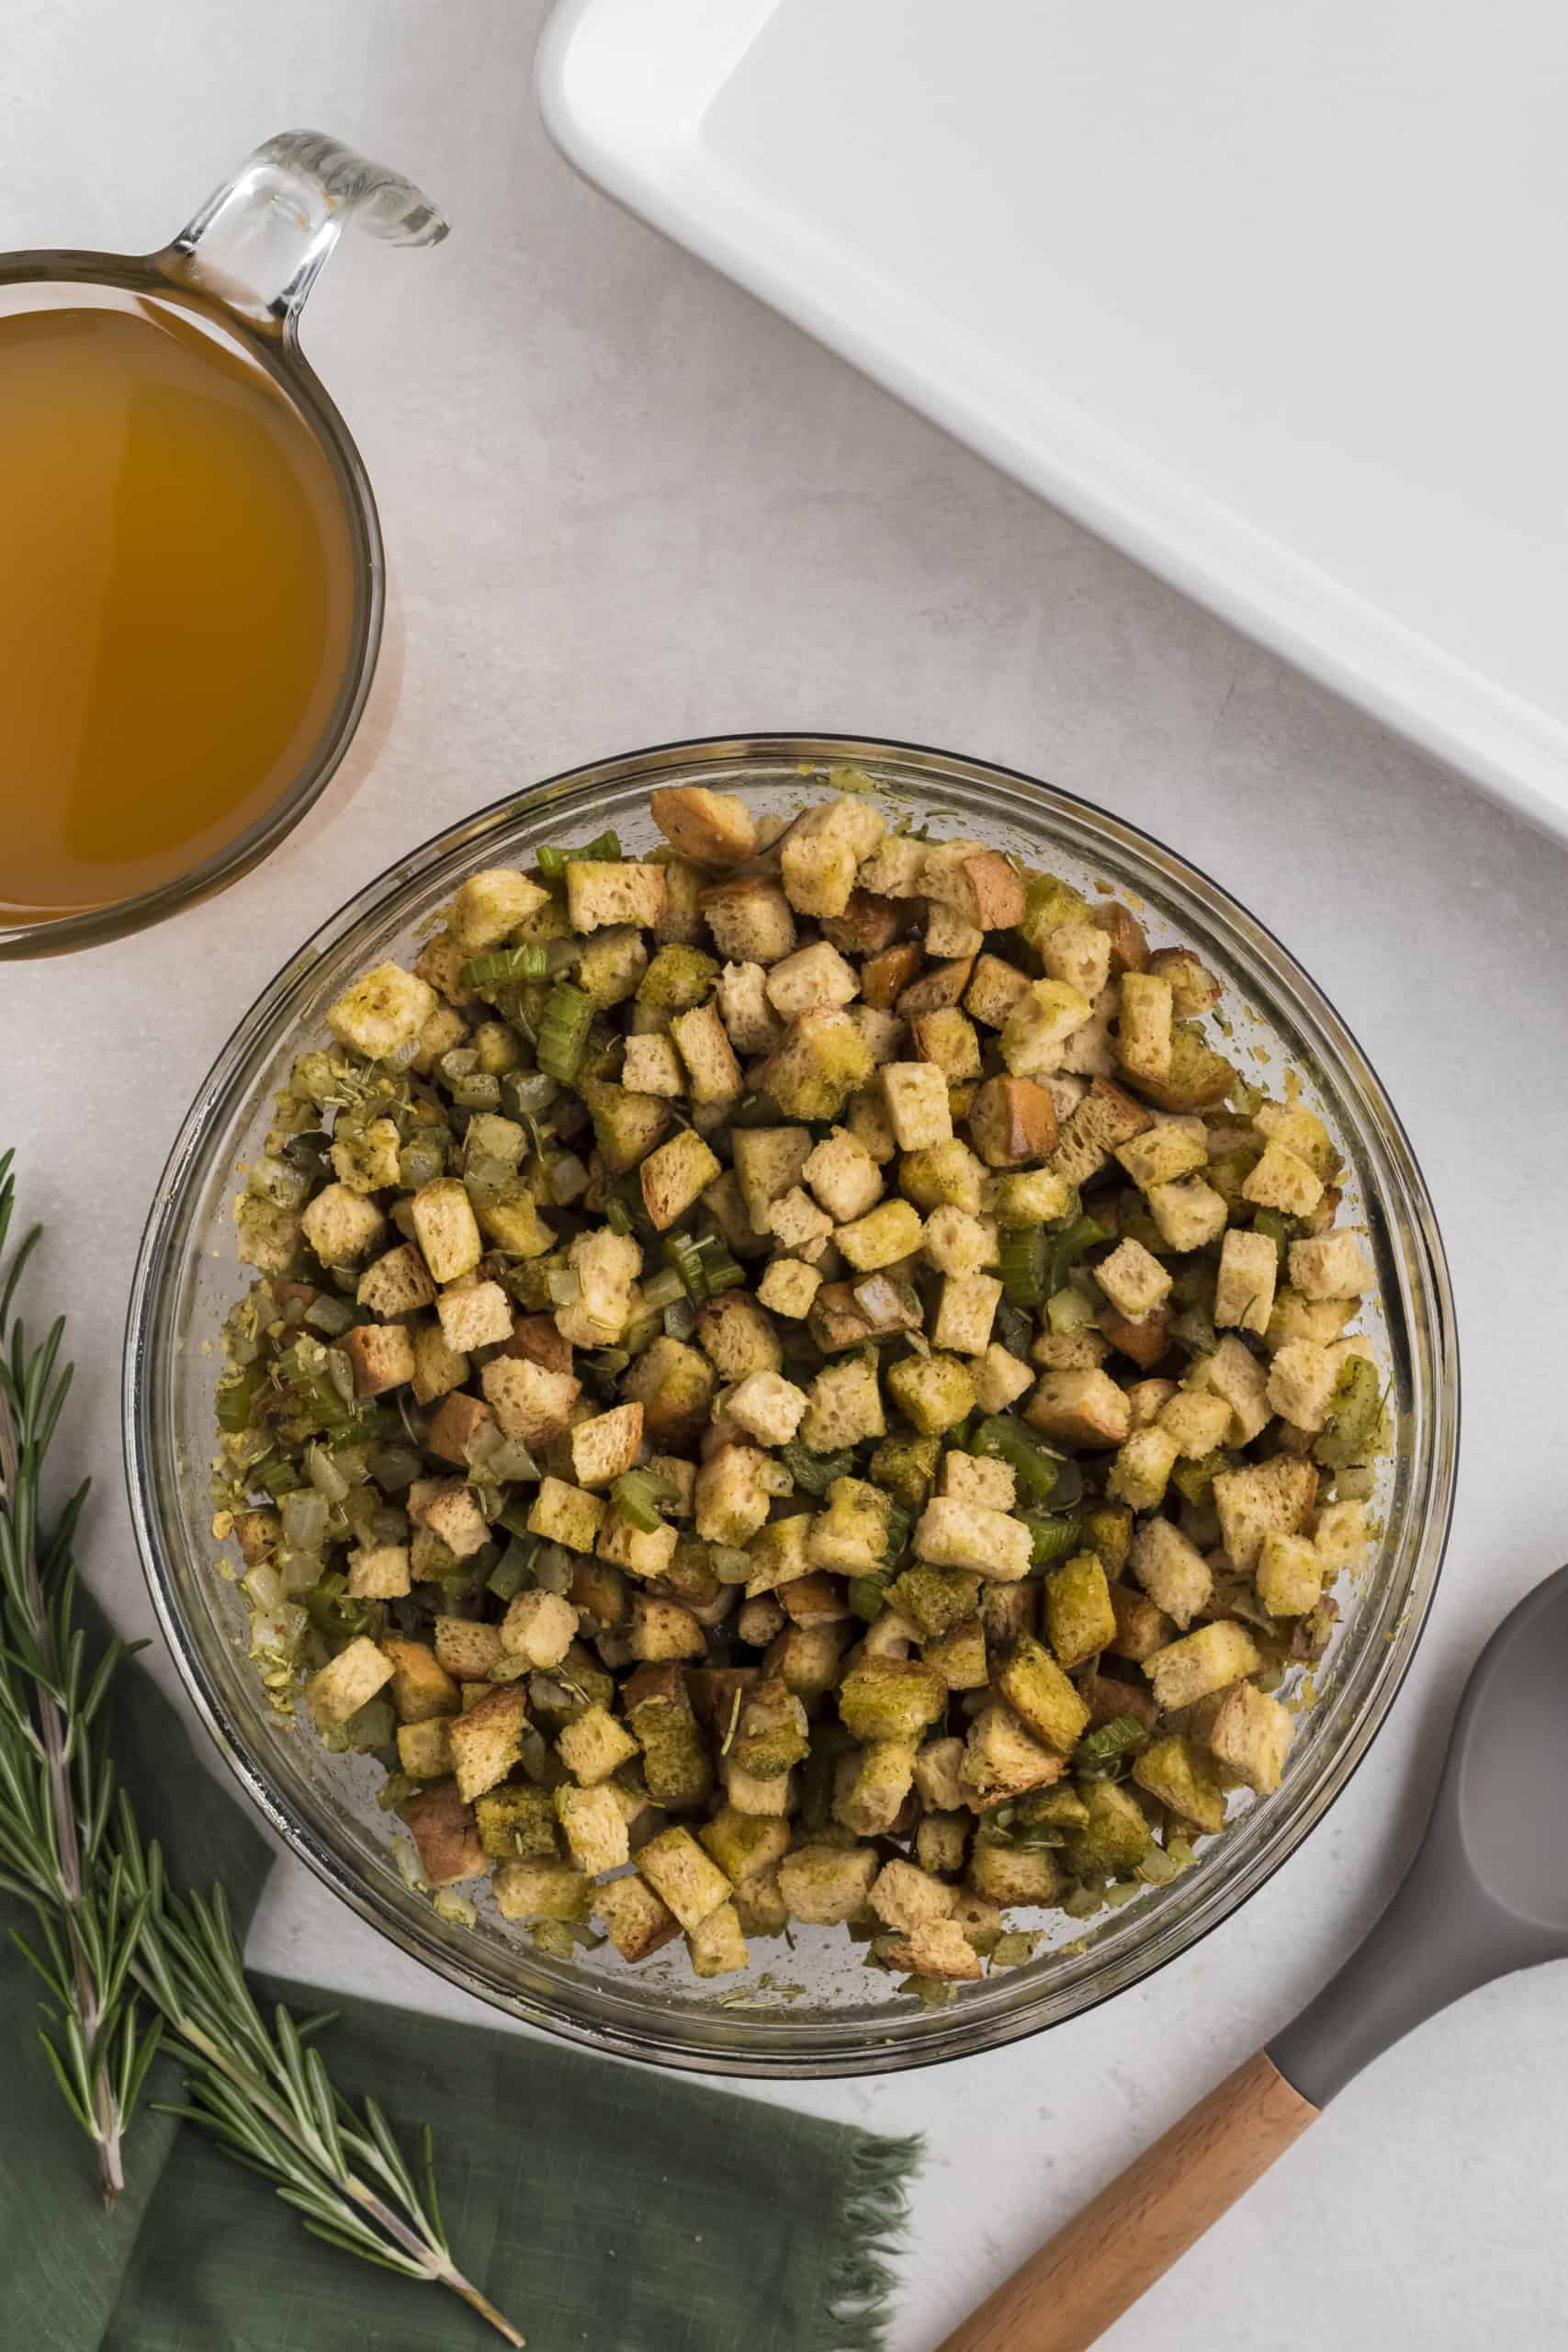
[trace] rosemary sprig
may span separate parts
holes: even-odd
[[[415,2280],[446,2286],[514,2347],[525,2339],[455,2265],[439,2214],[428,2127],[423,2132],[418,2179],[374,2099],[356,2110],[334,2086],[312,2039],[331,2016],[298,2022],[279,2005],[267,2023],[251,1993],[220,1885],[207,1898],[170,1887],[158,1845],[144,1845],[127,1793],[117,1792],[103,1702],[130,1646],[115,1640],[90,1669],[85,1632],[74,1625],[73,1539],[86,1488],[73,1496],[47,1544],[39,1534],[43,1464],[70,1386],[71,1366],[60,1363],[62,1321],[34,1347],[12,1312],[19,1276],[39,1236],[34,1227],[3,1265],[16,1201],[12,1153],[0,1154],[0,1887],[30,1905],[39,1922],[39,1942],[13,1935],[50,1992],[41,2036],[65,2101],[96,2147],[106,2200],[123,2187],[122,2137],[159,2042],[177,2047],[186,2073],[186,2104],[164,2109],[187,2119],[270,2183],[316,2236]]]

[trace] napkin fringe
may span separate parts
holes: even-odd
[[[843,2211],[847,2242],[834,2261],[828,2280],[829,2321],[822,2338],[828,2352],[886,2352],[892,2313],[891,2301],[897,2277],[891,2258],[897,2253],[908,2218],[908,2188],[923,2156],[924,2142],[920,2136],[861,2138],[851,2159],[847,2197]]]

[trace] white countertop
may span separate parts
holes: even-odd
[[[432,254],[344,244],[314,297],[305,341],[370,464],[394,572],[394,618],[372,717],[329,800],[259,873],[161,930],[73,958],[0,971],[0,1139],[19,1146],[27,1210],[51,1227],[29,1289],[39,1307],[67,1309],[78,1369],[62,1469],[96,1473],[87,1572],[128,1631],[152,1628],[118,1488],[116,1400],[123,1300],[146,1203],[179,1116],[235,1019],[299,938],[389,859],[479,803],[580,760],[690,733],[821,727],[914,738],[1018,765],[1115,807],[1210,867],[1324,980],[1378,1065],[1424,1162],[1448,1239],[1465,1350],[1466,1434],[1455,1535],[1433,1620],[1405,1691],[1371,1757],[1322,1828],[1245,1911],[1163,1974],[1050,2037],[936,2072],[777,2093],[823,2114],[929,2135],[893,2352],[923,2352],[1026,2251],[1309,1996],[1375,1913],[1414,1838],[1465,1666],[1509,1603],[1563,1560],[1568,1460],[1548,1341],[1568,1309],[1561,1171],[1568,1159],[1562,1006],[1568,1003],[1568,851],[1511,819],[1014,488],[572,178],[541,136],[526,86],[537,1],[126,5],[128,0],[12,0],[0,118],[0,243],[150,247],[262,136],[302,121],[335,131],[413,175],[451,211],[453,237]],[[1561,2342],[1568,2306],[1568,2015],[1561,1973],[1543,1971],[1483,1991],[1382,2061],[1106,2344],[1117,2352],[1379,2352],[1410,2344],[1463,2352],[1488,2335],[1523,2352]],[[489,2017],[393,1951],[292,1863],[278,1871],[251,1949],[257,1962],[391,1998]]]

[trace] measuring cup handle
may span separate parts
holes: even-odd
[[[300,129],[277,134],[254,150],[232,177],[223,184],[153,261],[172,279],[197,287],[256,325],[285,333],[295,322],[319,271],[350,220],[385,242],[413,246],[437,243],[447,232],[446,217],[412,182],[323,133]]]

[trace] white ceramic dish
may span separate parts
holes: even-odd
[[[1194,11],[1156,0],[562,0],[539,48],[537,94],[548,130],[575,166],[1037,492],[1520,808],[1568,832],[1568,673],[1560,646],[1568,597],[1568,328],[1558,289],[1568,212],[1568,145],[1560,135],[1568,16],[1532,0],[1318,0],[1303,10],[1209,0]]]

